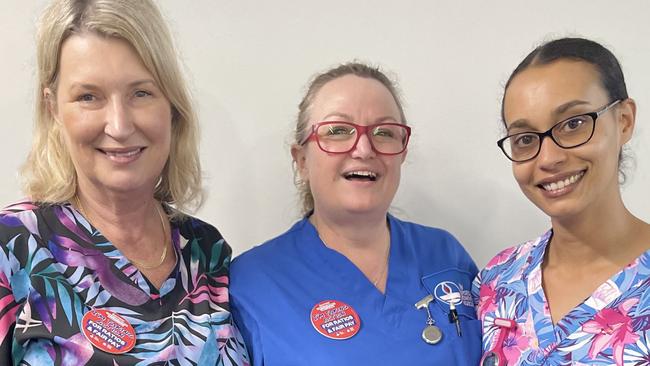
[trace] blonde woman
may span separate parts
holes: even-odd
[[[183,213],[201,202],[201,180],[197,146],[197,121],[177,63],[169,33],[156,6],[149,0],[130,1],[110,0],[102,1],[56,0],[45,10],[38,35],[38,98],[34,144],[24,170],[26,200],[7,207],[0,215],[0,359],[0,365],[134,365],[159,364],[248,365],[245,348],[228,312],[228,284],[230,249],[215,228]]]

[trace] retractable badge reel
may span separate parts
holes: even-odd
[[[496,341],[490,351],[486,352],[483,356],[480,363],[481,366],[507,366],[505,355],[503,351],[504,344],[506,337],[511,330],[515,328],[516,324],[513,320],[501,318],[494,318],[494,325],[497,327],[496,332]]]
[[[427,319],[425,328],[423,329],[421,337],[428,344],[435,345],[441,341],[443,335],[439,327],[435,326],[435,321],[431,315],[429,308],[429,305],[433,299],[433,295],[428,295],[422,299],[415,304],[415,306],[418,310],[425,309],[427,314]]]

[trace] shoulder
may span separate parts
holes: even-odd
[[[443,229],[401,220],[389,214],[389,221],[391,226],[391,230],[395,232],[399,239],[409,243],[412,248],[422,256],[434,256],[441,257],[448,261],[456,263],[467,264],[471,263],[471,267],[474,267],[474,263],[465,249],[453,234]]]
[[[197,251],[210,258],[219,257],[219,262],[225,261],[229,263],[232,250],[223,237],[217,228],[210,224],[195,217],[189,215],[185,215],[181,217],[172,219],[172,225],[178,228],[178,232],[180,236],[180,241],[181,249],[189,250],[194,256]]]
[[[53,206],[60,206],[58,205],[46,205],[39,203],[33,202],[27,199],[26,199],[10,204],[0,210],[0,219],[4,220],[21,219],[25,216],[29,216]]]
[[[305,237],[308,223],[307,219],[302,219],[294,224],[290,229],[280,235],[250,249],[242,253],[233,260],[232,271],[247,271],[248,268],[262,269],[272,261],[286,260],[292,257],[282,254],[289,254],[296,249],[296,245],[300,245],[301,239]]]
[[[484,271],[498,267],[502,267],[505,265],[512,265],[531,256],[536,254],[536,249],[542,249],[539,247],[544,247],[547,243],[552,234],[551,229],[535,239],[527,241],[518,245],[507,248],[496,254],[487,264]]]
[[[424,245],[428,245],[432,244],[439,245],[459,245],[459,244],[455,237],[449,232],[443,229],[424,225],[399,219],[391,215],[388,216],[391,229],[416,238],[425,239]]]
[[[39,221],[43,220],[43,216],[48,216],[53,209],[62,207],[62,205],[54,204],[44,204],[33,202],[27,199],[25,199],[6,206],[0,210],[0,241],[4,242],[10,237],[21,232],[27,232],[38,235]]]
[[[518,245],[504,249],[491,259],[487,264],[479,273],[474,284],[476,288],[487,286],[493,287],[501,283],[506,283],[517,282],[528,276],[532,275],[543,259],[545,248],[552,234],[552,229],[540,236]],[[538,272],[536,276],[541,275]]]

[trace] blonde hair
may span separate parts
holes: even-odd
[[[48,99],[43,92],[46,87],[56,94],[59,73],[58,69],[62,44],[72,35],[90,32],[108,37],[115,37],[126,41],[131,45],[170,102],[172,109],[172,136],[170,154],[162,172],[154,193],[156,199],[176,208],[175,215],[181,215],[180,211],[199,208],[203,200],[200,161],[198,151],[198,124],[191,98],[180,69],[170,34],[160,12],[154,3],[148,0],[54,0],[45,11],[42,17],[37,36],[37,56],[38,78],[35,117],[35,128],[32,149],[23,167],[24,191],[32,200],[45,203],[59,203],[72,199],[77,193],[77,176],[59,126],[54,120],[48,108]]]
[[[396,83],[377,67],[358,62],[349,62],[335,67],[314,76],[310,82],[305,95],[299,105],[299,110],[294,137],[294,146],[298,146],[306,139],[309,132],[309,121],[310,117],[309,113],[315,97],[323,86],[333,80],[348,75],[354,75],[363,78],[367,78],[376,80],[386,87],[393,97],[397,105],[402,123],[407,124],[406,119]],[[298,190],[299,198],[302,207],[301,211],[303,215],[308,215],[314,210],[314,201],[309,182],[300,179],[296,170],[294,160],[294,182]]]

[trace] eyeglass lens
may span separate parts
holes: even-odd
[[[358,137],[358,132],[356,126],[349,124],[332,122],[334,123],[326,123],[318,126],[316,133],[319,145],[325,151],[334,153],[339,152],[346,152],[351,150],[357,141]],[[366,133],[374,149],[381,153],[394,154],[403,151],[407,142],[408,132],[404,126],[395,124],[381,124],[373,126]]]
[[[566,148],[571,148],[585,143],[592,137],[595,121],[591,115],[587,114],[573,117],[567,120],[560,122],[552,127],[550,131],[551,136],[554,142],[561,147]],[[537,155],[541,147],[541,134],[527,132],[513,135],[503,141],[503,149],[510,158],[516,161],[522,161],[527,160]]]

